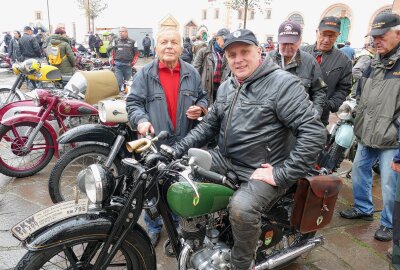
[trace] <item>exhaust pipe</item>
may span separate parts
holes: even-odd
[[[257,270],[273,269],[281,265],[290,261],[306,252],[310,251],[316,247],[324,244],[324,240],[322,236],[319,236],[321,237],[309,239],[304,245],[296,247],[292,247],[268,259],[268,260],[257,265],[252,269]]]
[[[191,248],[188,244],[184,244],[184,247],[181,252],[179,256],[178,263],[179,270],[185,270],[188,268],[186,267],[189,257],[189,256],[191,252]]]

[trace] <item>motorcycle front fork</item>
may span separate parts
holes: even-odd
[[[41,128],[44,124],[44,121],[40,121],[35,128],[29,128],[26,133],[25,135],[28,136],[28,139],[22,148],[23,153],[24,152],[28,152],[32,145],[34,140],[36,137]]]

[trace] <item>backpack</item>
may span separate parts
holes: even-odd
[[[47,54],[48,60],[50,65],[57,65],[61,64],[63,60],[66,56],[62,57],[61,56],[59,45],[52,45],[47,47]]]

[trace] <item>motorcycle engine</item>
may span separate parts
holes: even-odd
[[[186,241],[190,242],[194,249],[196,249],[202,246],[206,234],[206,230],[207,216],[199,216],[201,217],[189,218],[181,218],[179,223],[180,223],[181,232],[182,236],[185,240]]]
[[[208,247],[196,252],[191,256],[190,261],[192,268],[202,270],[212,270],[217,269],[226,270],[231,269],[230,263],[231,251],[229,247],[225,244],[220,242],[216,244]]]

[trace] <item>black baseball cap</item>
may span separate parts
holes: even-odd
[[[283,43],[295,43],[299,41],[301,37],[301,33],[302,33],[300,24],[297,23],[293,21],[285,21],[279,26],[278,35],[278,43],[282,44]]]
[[[374,36],[379,36],[384,34],[392,28],[400,24],[400,16],[397,14],[390,13],[387,13],[376,16],[372,24],[370,33],[367,35]]]
[[[221,28],[223,29],[219,29],[216,35],[216,36],[220,36],[224,38],[229,34],[229,30],[225,28]]]
[[[340,33],[341,22],[339,18],[332,16],[327,16],[329,17],[324,17],[320,22],[318,29],[321,31],[333,31],[339,33]]]
[[[225,37],[224,48],[225,49],[230,45],[233,43],[238,42],[246,43],[247,44],[254,45],[258,46],[258,42],[253,32],[247,29],[240,29],[235,31],[234,31]]]

